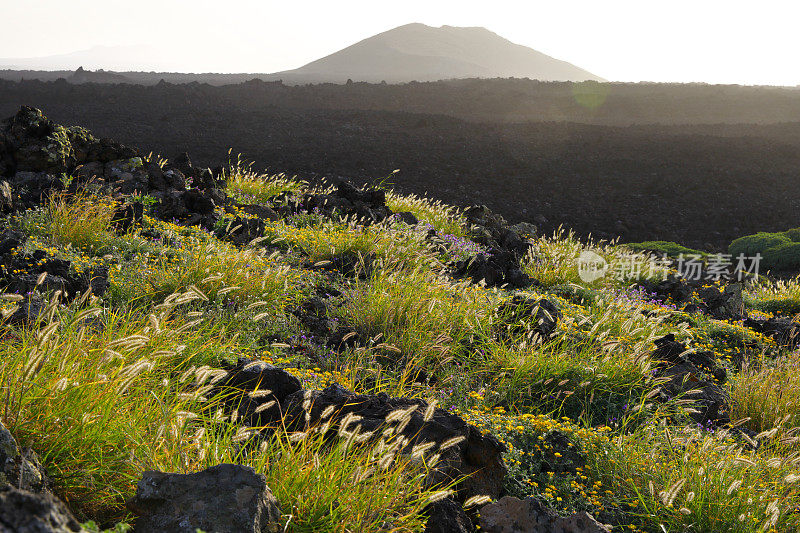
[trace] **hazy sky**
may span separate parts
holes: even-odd
[[[121,64],[106,67],[120,69],[152,64],[152,70],[239,72],[272,72],[294,68],[382,31],[414,21],[432,25],[483,26],[511,40],[572,63],[609,80],[634,81],[700,81],[722,83],[800,85],[800,2],[789,0],[665,0],[557,0],[537,1],[472,0],[327,1],[283,0],[0,0],[0,58],[34,57],[72,52],[96,46],[150,46],[151,53],[128,48],[127,55],[136,54],[143,57],[120,57]]]

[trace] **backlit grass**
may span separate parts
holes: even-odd
[[[28,233],[48,237],[55,246],[69,246],[85,252],[98,253],[115,238],[111,228],[111,223],[117,204],[109,197],[95,196],[81,193],[69,199],[62,195],[51,196],[44,207],[36,211],[29,212],[22,224]]]
[[[144,469],[191,472],[222,462],[247,464],[264,474],[282,506],[285,531],[423,531],[425,505],[448,487],[423,487],[425,464],[391,451],[389,441],[374,447],[336,438],[327,445],[316,433],[287,434],[279,428],[275,439],[252,439],[254,431],[216,413],[209,385],[221,375],[220,364],[246,355],[286,368],[309,389],[339,383],[358,392],[385,392],[433,399],[506,444],[507,493],[540,496],[563,514],[585,509],[620,531],[796,531],[799,504],[796,438],[800,400],[797,352],[736,322],[687,313],[640,290],[636,281],[663,278],[669,267],[661,261],[614,244],[584,242],[568,232],[537,238],[522,266],[540,284],[522,291],[484,287],[451,278],[445,265],[481,248],[468,240],[458,210],[435,201],[389,192],[386,199],[394,211],[411,211],[422,223],[415,227],[391,220],[372,226],[305,213],[265,223],[265,237],[242,247],[222,241],[211,232],[148,218],[122,235],[111,227],[112,201],[92,196],[55,197],[46,205],[9,221],[32,235],[16,254],[40,250],[71,261],[75,274],[108,266],[110,287],[104,297],[50,305],[38,326],[0,328],[0,416],[15,436],[41,456],[54,482],[54,488],[80,517],[108,525],[131,518],[123,506]],[[708,351],[727,371],[733,418],[758,435],[759,446],[733,432],[676,426],[689,399],[659,403],[651,356],[654,340],[671,333],[691,350]],[[258,176],[240,163],[228,172],[228,192],[242,203],[260,203],[284,191],[307,192],[307,183],[279,176]],[[745,302],[753,316],[793,316],[799,296],[797,279],[773,283],[762,279],[745,285]],[[552,301],[562,315],[550,338],[532,338],[530,317],[498,314],[498,307],[515,295]],[[306,330],[299,309],[310,296],[330,291],[339,295],[327,301],[327,318],[356,335],[335,347]],[[580,279],[579,255],[591,249],[609,263],[607,275],[591,283]],[[551,468],[575,450],[587,463],[578,469]],[[426,237],[431,227],[458,244],[447,247]],[[567,450],[553,450],[548,439],[566,437]],[[8,296],[0,308],[7,317],[19,296]]]

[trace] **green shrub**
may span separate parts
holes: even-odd
[[[786,235],[794,242],[800,242],[800,228],[794,228],[785,232]]]
[[[653,252],[659,254],[664,254],[671,257],[677,257],[682,254],[686,256],[691,255],[697,255],[704,256],[708,254],[699,250],[689,248],[674,242],[668,241],[647,241],[638,243],[628,243],[624,245],[634,251],[641,252]]]
[[[788,242],[768,249],[762,252],[762,263],[764,267],[771,270],[784,271],[800,268],[800,242]]]
[[[779,233],[774,233],[760,232],[755,234],[742,237],[734,240],[729,247],[729,252],[735,256],[741,253],[747,255],[754,255],[759,252],[763,253],[767,249],[786,243],[792,242],[785,234]]]
[[[786,232],[774,233],[761,232],[734,240],[729,247],[729,253],[733,255],[734,259],[741,254],[747,257],[752,257],[759,253],[762,257],[760,265],[763,270],[771,270],[784,271],[800,268],[800,243],[796,239],[800,238],[800,228],[795,228]]]

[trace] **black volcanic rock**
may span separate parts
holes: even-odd
[[[160,165],[142,158],[138,150],[107,139],[96,139],[84,128],[62,126],[48,119],[37,109],[24,106],[14,116],[4,121],[0,130],[0,161],[4,162],[0,168],[10,179],[0,182],[0,210],[21,209],[37,205],[52,193],[66,189],[68,181],[64,176],[76,178],[68,192],[73,192],[89,181],[104,185],[106,190],[117,196],[134,193],[149,194],[160,201],[153,212],[160,218],[190,225],[202,224],[210,228],[216,221],[214,209],[227,203],[227,196],[222,188],[223,182],[208,169],[193,168],[187,154],[180,157],[176,165]],[[142,214],[118,212],[114,220],[123,231]]]
[[[747,317],[744,321],[743,325],[772,338],[780,344],[792,348],[794,348],[800,345],[800,323],[796,319],[785,317],[772,317],[768,319],[755,319]]]
[[[519,224],[511,228],[503,217],[494,213],[486,205],[475,205],[464,210],[464,216],[469,226],[469,238],[487,248],[487,252],[480,252],[464,259],[459,260],[450,265],[454,276],[471,279],[476,283],[482,282],[489,286],[508,286],[512,288],[527,288],[536,282],[520,269],[520,262],[531,248],[530,237],[535,236],[530,234],[535,228],[528,224]]]
[[[25,236],[17,232],[8,230],[0,234],[0,285],[6,292],[23,297],[17,304],[18,308],[9,318],[11,324],[32,324],[41,313],[47,304],[41,294],[60,291],[63,299],[68,301],[79,296],[91,287],[93,294],[101,297],[108,288],[108,267],[97,265],[81,273],[74,272],[69,261],[53,257],[47,252],[41,249],[28,253],[18,253],[25,240]]]
[[[721,386],[727,379],[727,372],[717,365],[712,352],[702,352],[688,353],[685,345],[676,341],[672,333],[654,341],[657,347],[651,354],[652,360],[662,362],[654,368],[653,377],[666,380],[660,386],[660,399],[665,400],[684,397],[691,400],[691,408],[690,415],[697,423],[706,427],[715,427],[724,426],[730,423],[730,399],[728,394]]]
[[[458,207],[482,202],[511,222],[536,221],[542,234],[563,226],[582,236],[622,237],[624,241],[671,240],[694,248],[710,243],[721,252],[735,238],[760,231],[780,231],[800,225],[800,196],[796,170],[800,164],[799,91],[726,86],[626,84],[600,85],[600,90],[611,89],[605,105],[592,111],[575,103],[573,84],[514,79],[496,79],[414,84],[292,87],[278,83],[243,84],[224,87],[171,85],[161,87],[0,81],[0,117],[16,113],[21,104],[34,104],[64,124],[81,123],[123,142],[176,155],[189,149],[194,167],[218,164],[232,146],[272,172],[350,176],[359,184],[401,168],[395,180],[401,192],[430,193]]]
[[[424,533],[474,533],[476,530],[474,526],[460,504],[451,498],[447,498],[430,504],[425,511],[428,517]]]
[[[600,523],[591,515],[584,511],[567,516],[561,516],[540,497],[530,497],[523,499],[509,496],[505,496],[496,502],[483,506],[480,510],[480,531],[487,533],[610,533],[611,529]]]
[[[230,464],[220,464],[199,472],[188,474],[180,474],[151,471],[144,472],[138,484],[135,497],[127,504],[138,516],[135,525],[135,531],[143,533],[194,533],[199,530],[222,533],[276,533],[283,530],[280,523],[281,514],[277,501],[268,487],[264,476],[255,472],[252,467]]]
[[[517,294],[500,305],[496,311],[499,320],[495,327],[495,334],[502,338],[527,332],[536,335],[542,339],[546,339],[553,334],[562,315],[561,311],[550,301],[544,298],[538,299],[529,297],[522,294]],[[514,326],[506,326],[510,323]]]
[[[79,165],[92,161],[108,162],[113,160],[128,159],[139,155],[137,150],[123,146],[112,141],[96,139],[85,129],[78,127],[65,127],[48,120],[39,109],[23,106],[16,115],[4,121],[0,133],[0,143],[3,147],[3,159],[5,163],[5,174],[10,176],[19,171],[24,171],[37,173],[41,172],[58,175],[71,172]]]
[[[336,383],[322,390],[303,390],[298,379],[284,370],[260,361],[240,359],[215,386],[215,394],[222,394],[228,410],[238,412],[238,419],[250,427],[262,427],[269,433],[279,422],[290,431],[303,431],[329,422],[333,431],[348,431],[342,424],[352,416],[360,417],[349,431],[358,426],[359,431],[371,432],[393,428],[399,437],[409,440],[401,452],[410,454],[415,445],[433,443],[431,454],[438,452],[442,458],[429,473],[428,481],[431,485],[458,481],[459,495],[465,498],[477,495],[499,496],[507,469],[501,456],[506,447],[491,435],[483,435],[478,428],[467,423],[458,416],[440,408],[429,411],[429,405],[421,400],[402,397],[391,397],[383,393],[372,395],[355,394]],[[400,419],[388,417],[399,410],[405,411],[406,415]]]
[[[225,395],[225,400],[228,408],[237,410],[240,418],[252,426],[265,426],[278,420],[281,415],[281,406],[291,394],[303,391],[299,379],[284,370],[260,361],[240,358],[234,366],[227,369],[228,373],[216,386],[216,390]],[[264,404],[272,404],[265,409]]]
[[[4,533],[87,533],[62,502],[49,493],[34,493],[8,486],[0,487],[0,531]]]
[[[0,422],[0,486],[9,485],[19,489],[38,493],[44,491],[48,484],[48,478],[36,454],[31,449],[22,449],[7,428]]]
[[[378,432],[393,427],[399,435],[409,440],[402,452],[410,454],[413,446],[428,443],[434,443],[433,453],[441,453],[441,458],[428,475],[429,484],[449,483],[460,480],[457,487],[460,496],[464,498],[480,495],[499,496],[507,469],[501,456],[506,447],[491,435],[483,435],[478,428],[467,423],[459,417],[443,409],[435,408],[430,419],[424,420],[429,405],[421,400],[402,397],[391,397],[383,393],[375,395],[359,395],[335,384],[320,391],[299,391],[287,397],[283,405],[287,427],[298,430],[318,426],[324,422],[333,424],[334,429],[353,415],[357,417],[349,431],[357,428],[363,432]],[[387,420],[390,414],[402,410],[407,413],[405,417]]]

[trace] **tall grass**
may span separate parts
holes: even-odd
[[[224,172],[223,177],[227,183],[227,193],[240,202],[247,204],[260,203],[264,204],[272,197],[286,191],[296,192],[305,188],[306,184],[297,179],[288,177],[284,174],[269,175],[254,172],[251,165],[244,164],[239,153],[235,161],[229,161],[229,168]]]
[[[184,411],[192,411],[192,401],[179,399],[182,391],[169,377],[200,354],[203,346],[192,339],[188,323],[170,316],[180,301],[187,302],[195,298],[193,294],[184,294],[148,316],[108,313],[97,307],[79,311],[59,310],[55,299],[42,317],[46,324],[42,329],[31,328],[11,335],[11,340],[0,345],[0,395],[3,399],[2,419],[18,439],[37,450],[55,482],[57,491],[82,515],[105,518],[121,516],[120,509],[143,465],[155,450],[173,445],[164,429]],[[221,348],[226,341],[219,339]]]
[[[728,385],[732,403],[731,416],[735,419],[747,419],[746,427],[758,432],[769,430],[779,426],[793,428],[800,426],[800,351],[795,351],[778,359],[772,364],[758,368],[747,367],[732,376]]]
[[[387,206],[394,212],[411,212],[419,221],[428,223],[439,232],[464,237],[465,223],[457,208],[444,204],[440,201],[414,195],[402,195],[389,191],[386,196]]]
[[[662,262],[648,254],[634,252],[624,246],[617,246],[611,243],[589,241],[583,242],[571,231],[567,232],[560,228],[550,237],[543,236],[533,242],[535,246],[522,266],[526,273],[538,280],[543,287],[548,288],[565,284],[584,284],[580,277],[579,268],[579,258],[582,252],[591,251],[603,258],[608,263],[608,269],[604,276],[590,284],[595,287],[623,287],[635,281],[646,278],[659,279],[664,277],[668,269]]]
[[[111,223],[116,206],[114,200],[108,197],[90,195],[85,192],[68,198],[62,195],[52,195],[43,210],[27,212],[23,220],[23,227],[30,234],[46,237],[55,245],[70,246],[83,252],[102,253],[103,248],[111,242],[115,236],[111,230]]]
[[[623,509],[647,529],[667,531],[722,531],[731,532],[796,531],[800,524],[796,509],[800,499],[800,471],[793,445],[777,441],[768,442],[755,451],[740,440],[733,439],[724,431],[710,433],[685,427],[672,427],[653,424],[607,442],[598,441],[587,447],[591,477],[601,482],[606,491],[606,505]]]
[[[206,399],[214,381],[223,375],[208,366],[214,353],[238,350],[235,338],[179,312],[181,307],[201,298],[192,290],[170,297],[150,314],[110,314],[101,308],[59,309],[55,299],[42,318],[46,325],[17,332],[14,341],[0,345],[0,394],[3,399],[2,421],[24,445],[29,445],[39,453],[59,493],[80,517],[109,522],[126,519],[125,501],[131,497],[142,471],[149,469],[187,473],[227,461],[251,466],[267,476],[269,486],[282,504],[286,531],[371,531],[386,527],[393,531],[418,531],[423,525],[422,510],[441,488],[424,486],[426,469],[397,454],[397,447],[385,442],[377,447],[354,446],[361,438],[346,439],[343,445],[329,446],[325,440],[311,436],[298,442],[294,433],[263,442],[257,453],[241,442],[253,437],[253,431],[238,426],[214,413],[215,398]]]
[[[343,306],[336,311],[337,317],[355,329],[364,338],[377,337],[413,368],[437,368],[454,360],[473,356],[464,349],[471,339],[488,335],[494,298],[493,293],[464,283],[455,283],[419,267],[411,271],[394,271],[376,270],[368,280],[358,283]]]

